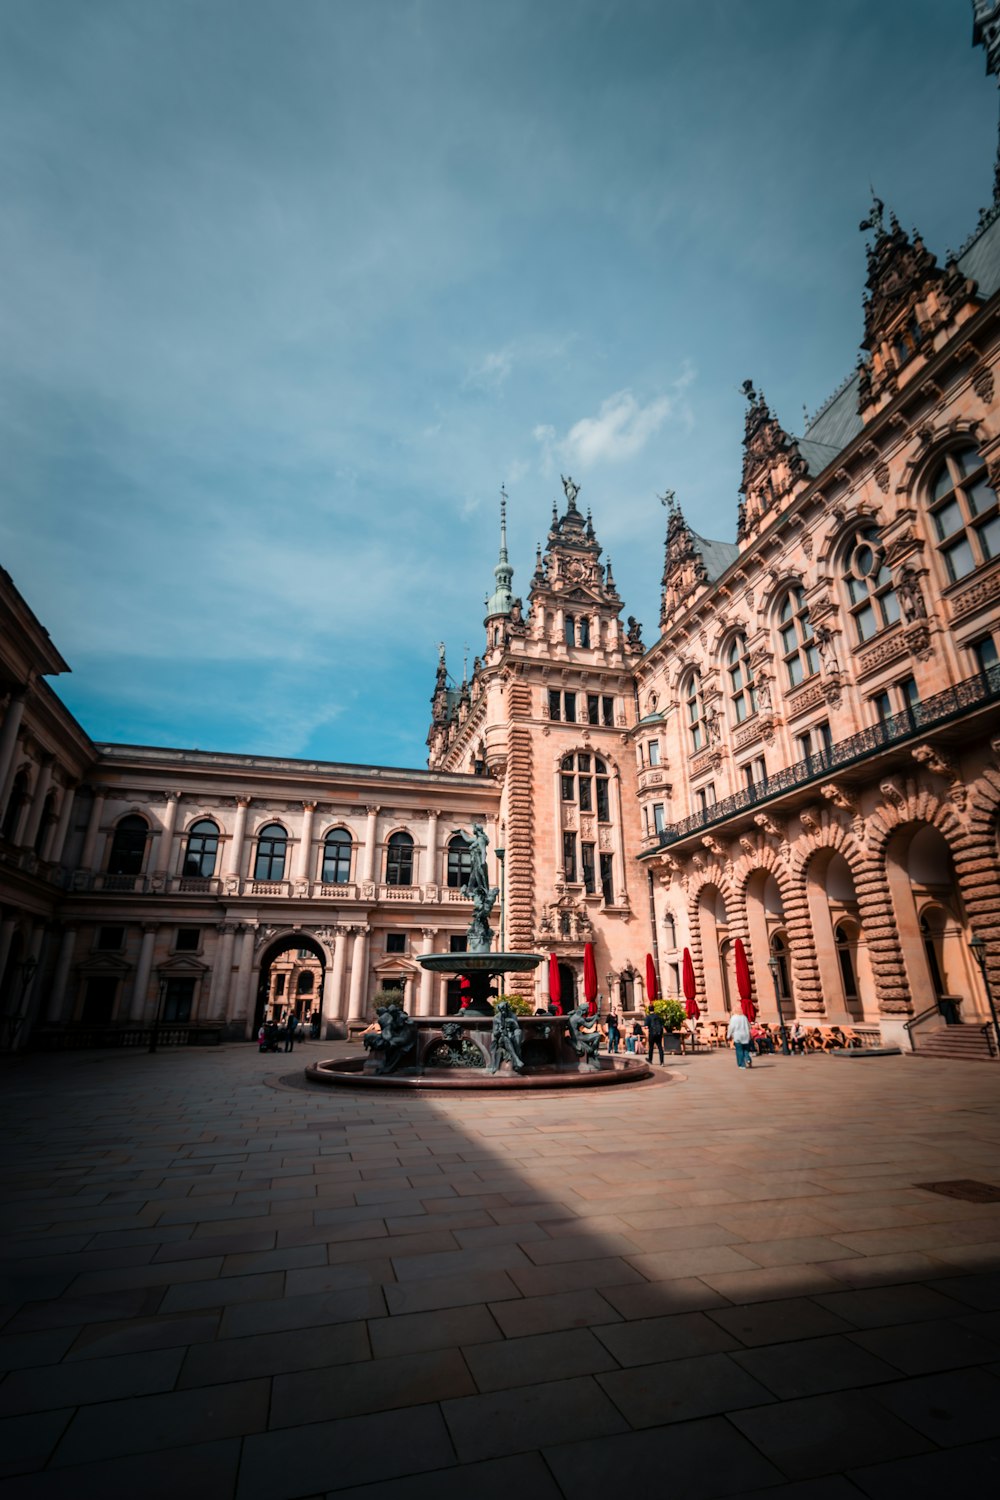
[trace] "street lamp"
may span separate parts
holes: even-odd
[[[782,1053],[787,1056],[791,1054],[783,1015],[781,994],[780,975],[780,968],[777,958],[772,956],[768,962],[768,966],[771,972],[773,980],[782,1041]]]
[[[495,854],[500,867],[500,953],[505,952],[505,860],[506,849],[501,847],[495,847]]]
[[[969,947],[980,969],[991,1012],[994,1034],[994,1043],[998,1056],[1000,1056],[1000,1027],[993,995],[987,974],[986,963],[986,956],[987,946],[981,935],[977,933],[969,942]]]

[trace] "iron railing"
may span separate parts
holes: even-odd
[[[645,857],[686,837],[721,823],[737,814],[765,804],[787,792],[864,761],[890,747],[926,733],[928,729],[959,719],[969,711],[1000,700],[1000,665],[995,665],[925,700],[917,701],[905,710],[797,762],[660,831],[656,845],[644,852]]]

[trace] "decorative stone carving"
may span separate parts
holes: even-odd
[[[905,808],[907,800],[906,794],[897,782],[887,778],[879,783],[879,789],[884,801],[898,809]]]
[[[922,660],[927,659],[932,653],[932,645],[930,629],[926,621],[920,620],[907,628],[904,634],[906,645],[911,654]]]
[[[994,378],[992,370],[985,366],[981,366],[974,371],[972,379],[973,388],[980,400],[987,404],[992,402],[994,393]]]
[[[800,822],[804,830],[808,833],[814,833],[818,831],[820,827],[820,817],[819,810],[814,807],[808,807],[800,810],[798,814]]]
[[[1000,571],[995,571],[989,575],[980,579],[969,588],[952,598],[951,603],[952,620],[958,621],[985,605],[992,603],[1000,596]],[[1000,489],[1000,474],[997,475],[996,486]],[[991,474],[991,484],[994,482]]]
[[[745,854],[752,857],[758,853],[757,843],[747,835],[741,835],[739,838],[739,844]]]
[[[895,632],[857,659],[858,676],[862,677],[877,670],[891,662],[907,654],[907,645],[904,637],[900,632]]]
[[[837,783],[831,782],[824,785],[821,789],[821,795],[838,808],[853,813],[857,813],[857,803],[855,798]]]
[[[767,834],[780,840],[784,839],[784,829],[767,813],[761,812],[754,815],[753,822]]]
[[[724,847],[713,835],[704,835],[701,841],[702,845],[718,857],[724,859],[727,855]]]
[[[904,621],[908,622],[926,618],[927,613],[926,604],[917,571],[908,564],[904,564],[895,580],[895,587],[900,604]]]
[[[879,488],[884,494],[888,493],[890,486],[890,472],[887,464],[883,461],[876,464],[874,472],[874,477]]]

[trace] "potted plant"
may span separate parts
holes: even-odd
[[[665,1034],[663,1040],[665,1052],[680,1053],[682,1049],[680,1033],[685,1023],[686,1013],[684,1005],[676,999],[659,999],[653,1002],[652,1009],[662,1018]]]

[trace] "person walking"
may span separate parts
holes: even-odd
[[[749,1022],[743,1011],[738,1011],[732,1015],[727,1028],[727,1038],[733,1042],[736,1054],[738,1068],[752,1068],[751,1053],[751,1035]]]
[[[647,1056],[648,1063],[652,1064],[654,1047],[658,1048],[660,1066],[664,1065],[663,1033],[664,1029],[662,1017],[651,1007],[648,1011],[646,1021],[646,1029],[648,1045]]]
[[[294,1010],[290,1010],[285,1026],[285,1043],[284,1050],[286,1054],[292,1052],[297,1028],[297,1019]]]

